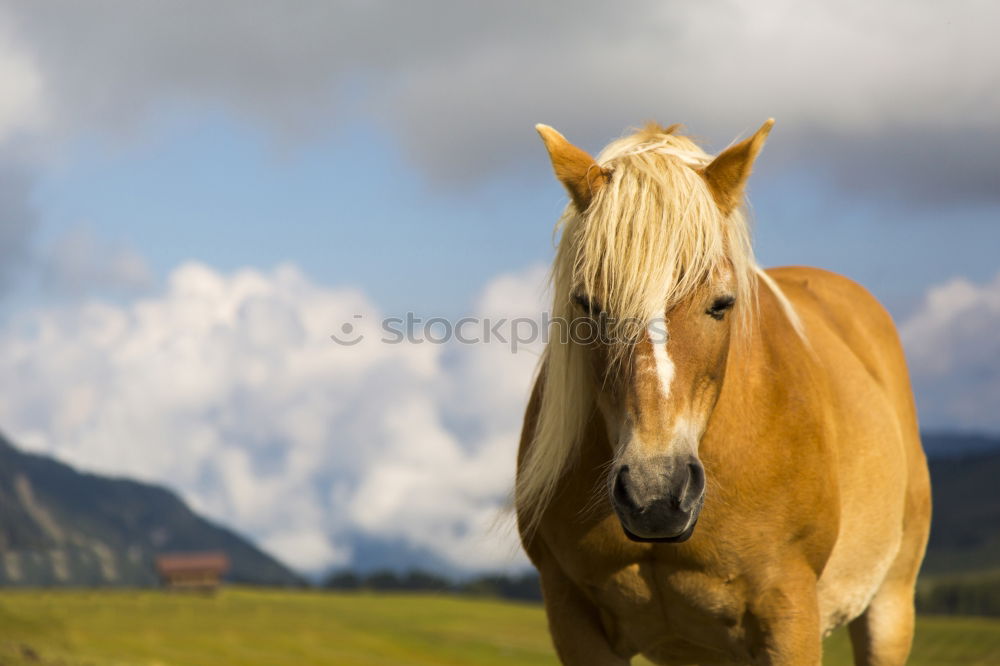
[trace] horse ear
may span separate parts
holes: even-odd
[[[609,174],[597,164],[589,154],[568,142],[558,131],[547,125],[539,124],[534,127],[541,137],[548,152],[556,176],[566,188],[577,209],[582,212],[588,207],[594,196],[607,181]]]
[[[775,121],[771,117],[749,138],[733,145],[722,152],[708,165],[703,169],[702,173],[720,209],[727,215],[740,205],[746,182],[751,172],[753,163],[761,149]]]

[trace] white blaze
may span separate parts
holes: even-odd
[[[652,320],[647,327],[647,334],[652,345],[655,367],[664,399],[669,397],[670,389],[675,372],[675,367],[667,351],[667,326],[665,318],[661,320]]]

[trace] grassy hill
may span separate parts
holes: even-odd
[[[0,585],[151,585],[157,583],[153,562],[158,552],[197,550],[222,550],[230,557],[230,580],[271,585],[297,584],[297,575],[242,537],[193,513],[178,496],[166,488],[134,481],[84,473],[48,457],[23,453],[0,436]]]
[[[8,590],[0,593],[0,663],[7,665],[80,666],[180,665],[191,666],[308,664],[377,666],[405,664],[418,666],[518,664],[556,664],[546,629],[543,609],[536,605],[424,595],[335,594],[310,591],[284,591],[230,588],[213,597],[149,591]],[[1000,620],[921,617],[911,665],[1000,664]],[[825,665],[850,664],[847,637],[840,632],[827,641]]]

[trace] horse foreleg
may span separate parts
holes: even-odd
[[[613,650],[602,625],[598,609],[574,583],[556,566],[539,568],[550,633],[560,662],[568,666],[627,666],[631,661],[618,655]]]
[[[914,589],[927,541],[930,521],[930,489],[926,469],[917,466],[912,472],[910,483],[904,534],[899,553],[882,584],[863,614],[850,623],[849,628],[856,666],[900,666],[906,663],[911,647],[914,630]]]
[[[857,666],[901,666],[906,663],[910,650],[914,627],[914,606],[912,585],[895,585],[890,584],[882,587],[861,616],[850,623],[849,630],[854,652],[854,661]]]
[[[798,580],[788,577],[777,586],[762,592],[758,597],[754,610],[759,637],[757,662],[771,666],[820,666],[822,659],[822,645],[819,615],[819,609],[815,577],[809,572]]]

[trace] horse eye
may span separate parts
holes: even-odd
[[[722,320],[724,317],[726,312],[732,308],[735,302],[735,297],[731,296],[724,296],[716,299],[708,310],[706,310],[706,314],[717,320]]]
[[[578,293],[573,295],[572,299],[574,303],[581,307],[587,313],[592,316],[599,316],[603,311],[600,306],[600,305],[593,301],[583,294]]]

